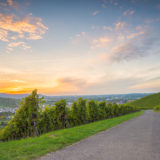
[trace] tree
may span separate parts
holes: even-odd
[[[23,137],[32,136],[37,136],[39,135],[37,127],[37,123],[39,119],[40,113],[40,107],[42,100],[39,96],[38,97],[37,90],[34,90],[31,95],[28,96],[21,100],[20,107],[16,112],[14,116],[8,123],[6,127],[3,129],[2,134],[1,136],[5,139],[18,139]]]

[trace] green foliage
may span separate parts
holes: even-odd
[[[86,106],[86,100],[81,98],[79,98],[77,104],[79,111],[79,119],[81,124],[85,124],[87,119]]]
[[[83,125],[78,126],[71,128],[63,129],[55,131],[45,134],[39,137],[35,137],[24,139],[12,141],[4,142],[0,142],[0,159],[3,160],[27,160],[36,159],[39,157],[44,155],[49,152],[53,152],[56,151],[81,140],[88,137],[93,135],[101,131],[103,131],[113,127],[128,120],[136,117],[142,114],[143,113],[142,111],[140,112],[133,113],[118,117],[95,122]]]
[[[108,118],[112,118],[114,115],[113,110],[112,103],[108,103],[106,107],[107,116]]]
[[[66,109],[66,100],[64,99],[61,100],[55,103],[55,114],[56,118],[55,118],[58,125],[58,128],[65,128],[66,118],[67,118]]]
[[[128,104],[133,106],[138,107],[141,109],[153,109],[155,106],[160,105],[160,93],[156,93],[156,94],[149,95],[140,99],[130,102]]]
[[[22,100],[20,104],[21,106],[16,112],[14,116],[8,123],[6,127],[2,129],[0,135],[0,139],[8,140],[11,139],[18,139],[24,137],[33,136],[38,135],[37,126],[36,126],[39,119],[40,101],[42,100],[40,99],[39,98],[36,90],[34,90],[31,95],[23,99]]]
[[[70,120],[71,126],[74,126],[82,124],[81,123],[79,117],[79,109],[76,101],[74,101],[71,107],[71,116]]]
[[[101,120],[106,119],[108,117],[107,112],[108,114],[108,109],[105,101],[101,101],[100,103],[99,101],[98,112],[99,113],[98,117],[99,115],[98,119]]]
[[[98,115],[99,117],[98,112],[98,108],[97,103],[93,100],[89,100],[87,106],[88,115],[89,121],[93,122],[94,121],[98,120]]]
[[[160,111],[160,105],[158,105],[154,107],[155,112],[156,111]]]
[[[57,102],[52,106],[46,106],[43,110],[40,106],[44,103],[43,98],[39,98],[36,90],[34,90],[31,95],[23,99],[20,104],[20,108],[16,112],[16,113],[8,123],[7,126],[0,131],[0,140],[6,140],[19,139],[21,138],[37,136],[50,131],[60,129],[71,127],[96,121],[114,117],[137,111],[137,108],[129,105],[120,105],[108,103],[107,105],[105,101],[98,102],[94,100],[89,100],[87,103],[87,100],[80,98],[72,104],[71,108],[66,107],[66,101],[67,100],[63,99]]]
[[[119,114],[120,114],[118,105],[117,105],[115,102],[112,106],[113,115],[115,116],[119,116]]]
[[[40,117],[38,125],[38,129],[40,134],[41,134],[54,130],[56,127],[55,112],[55,108],[51,106],[46,106],[43,112],[42,110],[40,113]]]

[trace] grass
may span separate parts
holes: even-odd
[[[160,93],[156,93],[156,94],[149,95],[142,98],[128,103],[129,104],[134,106],[139,107],[142,109],[153,109],[155,106],[160,105]]]
[[[155,112],[160,113],[160,110],[154,110]]]
[[[65,147],[97,133],[101,131],[103,131],[113,127],[128,120],[136,117],[142,114],[144,112],[142,111],[138,112],[137,112],[118,117],[105,120],[101,121],[99,121],[88,124],[75,127],[66,129],[54,131],[43,135],[39,137],[30,138],[13,141],[5,142],[0,142],[0,160],[27,160],[36,158],[44,155],[47,153],[52,152]]]

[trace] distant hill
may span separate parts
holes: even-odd
[[[20,99],[6,98],[0,97],[0,108],[5,108],[6,107],[13,108],[18,107],[18,105],[20,101]]]
[[[12,94],[0,93],[0,97],[5,98],[15,98],[20,99],[25,97],[29,95],[30,94]]]
[[[160,105],[160,93],[156,93],[156,94],[149,95],[137,100],[130,102],[128,103],[134,106],[139,107],[143,109],[143,108],[146,109],[151,109],[155,107],[156,105]]]

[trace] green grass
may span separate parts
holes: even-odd
[[[156,93],[156,94],[149,95],[142,98],[128,103],[129,104],[134,106],[139,107],[142,109],[153,109],[155,106],[160,105],[160,93]]]
[[[154,110],[155,112],[160,113],[160,110]]]
[[[118,117],[105,120],[101,121],[99,121],[88,124],[75,127],[66,129],[54,131],[43,135],[39,137],[29,138],[20,140],[5,142],[0,142],[0,160],[27,160],[36,158],[44,155],[49,152],[55,151],[64,147],[70,145],[83,139],[93,135],[101,131],[107,130],[108,129],[128,120],[136,117],[142,114],[144,112],[142,111],[138,112],[137,112]]]

